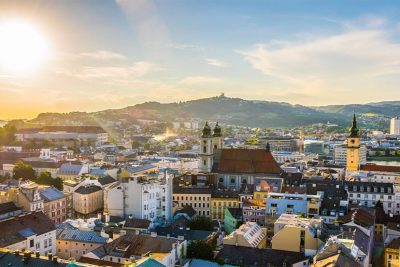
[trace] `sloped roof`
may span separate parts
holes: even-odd
[[[55,226],[52,220],[51,220],[42,212],[38,212],[19,216],[11,219],[0,221],[0,247],[6,247],[12,244],[25,240],[25,236],[32,233],[39,235],[49,232],[55,229]]]
[[[75,164],[66,163],[62,164],[59,170],[59,173],[64,174],[66,174],[79,175],[81,170],[82,170],[83,166],[84,165],[76,164]]]
[[[47,187],[49,188],[44,188],[39,191],[41,196],[44,201],[52,201],[63,198],[65,197],[64,193],[57,189],[53,187]]]
[[[395,166],[381,165],[371,164],[367,164],[362,166],[361,165],[361,170],[366,171],[386,172],[396,172],[400,173],[400,166]]]
[[[71,229],[65,228],[67,229],[58,228],[57,231],[57,240],[68,240],[80,242],[86,242],[97,243],[106,244],[108,240],[108,238],[106,237],[102,237],[98,232],[90,231],[84,231],[77,229]]]
[[[85,186],[80,186],[79,188],[75,190],[76,193],[83,194],[89,194],[102,190],[102,188],[98,186],[94,185],[83,185]]]
[[[223,149],[218,151],[215,159],[215,163],[213,167],[213,171],[219,173],[247,173],[251,174],[256,173],[269,173],[278,174],[281,172],[280,168],[278,164],[275,160],[270,152],[264,149]]]
[[[196,211],[194,209],[191,205],[185,205],[185,206],[175,212],[174,215],[181,214],[186,214],[190,217],[192,217],[196,215]]]
[[[4,214],[9,212],[18,211],[16,210],[21,210],[21,209],[17,207],[14,203],[15,202],[4,202],[6,203],[1,203],[0,206],[0,214]]]
[[[104,186],[105,185],[110,184],[114,182],[116,182],[116,180],[112,177],[110,175],[106,175],[106,176],[98,178],[98,182],[102,185]]]
[[[144,219],[132,218],[128,218],[125,222],[124,227],[133,228],[139,228],[148,229],[150,225],[151,222],[148,220]]]

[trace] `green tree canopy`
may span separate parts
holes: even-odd
[[[206,242],[202,240],[198,240],[190,243],[187,248],[187,257],[190,258],[195,258],[209,260],[213,260],[213,249],[212,245],[211,245]]]
[[[188,226],[193,230],[203,230],[212,231],[213,229],[212,223],[210,219],[208,217],[202,216],[197,216],[189,222]]]
[[[41,172],[37,178],[33,181],[36,182],[38,184],[42,185],[46,185],[53,186],[58,189],[62,191],[63,187],[62,179],[58,177],[57,178],[53,178],[49,172]]]
[[[21,178],[26,179],[30,179],[32,180],[36,178],[36,174],[34,170],[31,165],[25,163],[21,161],[18,161],[15,165],[13,169],[13,179],[19,179]]]

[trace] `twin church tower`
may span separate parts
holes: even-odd
[[[212,131],[211,128],[208,124],[207,121],[202,131],[200,149],[199,157],[200,156],[199,168],[199,172],[207,173],[211,172],[213,164],[214,150],[218,149],[222,149],[222,143],[223,145],[222,136],[222,131],[220,126],[216,122],[216,124]]]

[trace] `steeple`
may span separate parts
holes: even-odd
[[[350,131],[350,136],[348,137],[359,137],[359,131],[357,127],[356,116],[354,111],[353,116],[352,127],[351,127],[349,131]]]
[[[200,137],[205,138],[207,138],[212,137],[211,133],[211,129],[209,125],[208,126],[208,122],[206,122],[204,127],[202,131],[202,136]]]
[[[213,137],[221,137],[222,135],[221,127],[217,124],[219,123],[217,122],[213,130]]]

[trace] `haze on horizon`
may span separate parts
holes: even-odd
[[[358,1],[354,0],[324,1],[309,0],[253,1],[223,0],[219,1],[139,0],[87,0],[83,1],[53,0],[0,0],[0,40],[12,40],[0,48],[0,119],[31,118],[42,112],[94,111],[128,106],[147,101],[172,102],[215,96],[223,92],[229,97],[238,97],[247,99],[286,102],[311,106],[400,100],[400,4],[396,1]]]

